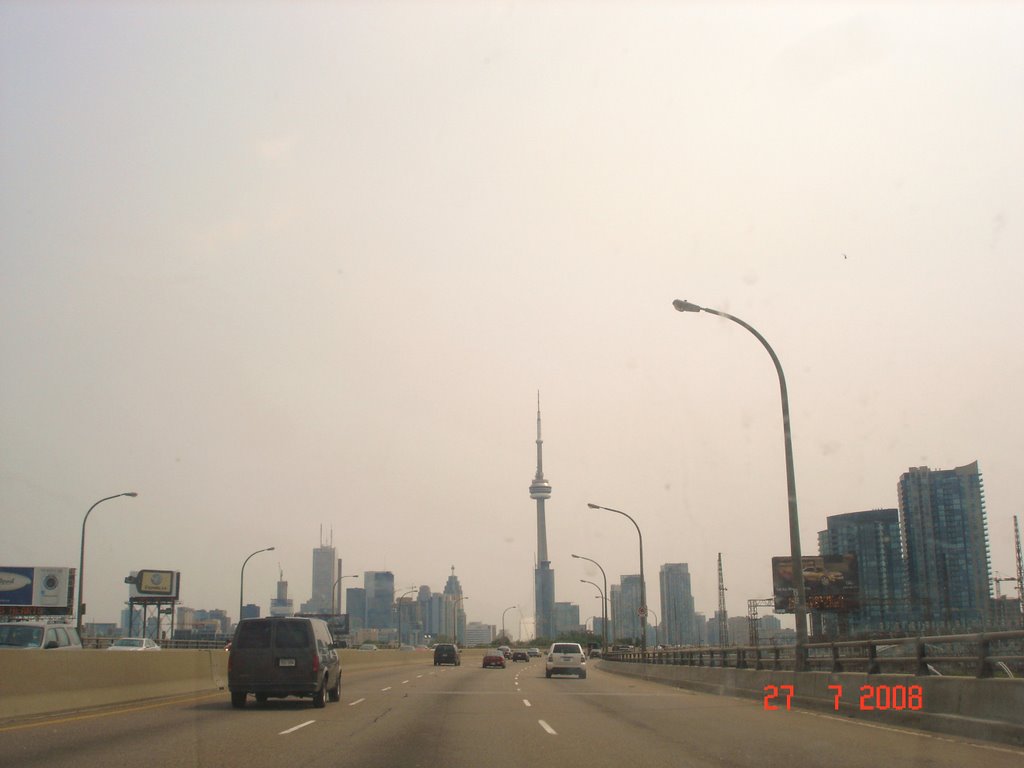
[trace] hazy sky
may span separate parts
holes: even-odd
[[[90,620],[114,621],[127,596],[122,577],[141,567],[181,570],[183,604],[237,613],[239,567],[250,551],[274,545],[246,566],[246,598],[267,608],[281,566],[297,605],[310,597],[311,550],[330,528],[346,573],[391,569],[397,584],[442,588],[453,564],[462,583],[469,620],[500,624],[503,608],[517,604],[532,617],[536,511],[527,491],[535,470],[536,397],[542,395],[549,548],[559,600],[579,603],[583,619],[600,612],[594,589],[578,579],[601,580],[570,552],[601,561],[611,581],[638,571],[636,531],[622,516],[587,510],[587,501],[628,511],[643,529],[650,605],[659,614],[658,566],[689,562],[698,611],[716,610],[716,554],[723,553],[730,614],[745,614],[747,598],[770,596],[770,558],[790,551],[779,390],[771,360],[753,336],[721,317],[674,312],[676,297],[736,314],[760,330],[779,354],[789,385],[803,549],[813,555],[827,515],[897,505],[896,481],[912,465],[947,469],[978,460],[984,477],[994,570],[1013,575],[1012,515],[1024,515],[1021,396],[1024,238],[1024,3],[344,3],[285,3],[2,2],[0,14],[0,565],[77,566],[82,516],[96,499],[131,489],[140,496],[102,504],[88,520],[85,582]]]

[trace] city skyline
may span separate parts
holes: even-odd
[[[889,526],[894,528],[897,534],[897,544],[903,543],[901,530],[905,524],[899,510],[878,508],[870,510],[844,513],[828,516],[826,530],[818,532],[817,551],[821,554],[840,554],[847,552],[859,553],[856,528],[860,520],[868,523],[869,527],[876,526],[884,519]],[[877,577],[862,565],[861,576],[869,574],[867,588],[868,599],[878,601],[880,606],[886,599],[901,603],[909,599],[905,591],[911,577],[908,565],[902,560],[903,554],[897,549],[900,559],[899,566],[904,569],[900,574],[900,586],[891,586],[885,597],[876,593],[878,589],[871,580]],[[639,576],[635,574],[623,574],[618,582],[609,582],[609,594],[614,590],[621,615],[630,615],[633,611],[624,611],[622,606],[628,604],[639,604]],[[371,588],[380,591],[376,601],[381,603],[380,607],[374,609],[378,615],[375,622],[383,627],[387,622],[380,618],[386,614],[390,617],[392,609],[385,599],[385,593],[389,594],[393,604],[397,599],[397,591],[393,585],[396,581],[394,573],[370,570],[363,573],[369,583],[373,583],[373,576],[387,576],[387,583]],[[967,465],[953,469],[913,467],[901,475],[899,487],[903,487],[909,478],[922,476],[926,478],[930,477],[933,473],[940,477],[958,477],[965,474],[980,477],[978,462],[974,461]],[[321,545],[312,549],[311,561],[315,584],[318,567],[322,572],[328,562],[331,566],[330,570],[334,575],[334,565],[340,566],[343,558],[336,558],[336,550],[332,545],[323,543],[321,527]],[[305,612],[322,612],[312,610],[317,599],[315,591],[309,601],[302,601],[300,608],[293,608],[300,603],[295,597],[294,590],[288,588],[289,581],[284,578],[284,570],[280,569],[278,582],[275,588],[275,595],[278,600],[287,598],[293,609]],[[659,605],[662,613],[672,615],[666,610],[664,568],[682,566],[687,569],[687,563],[665,563],[659,565],[663,572],[659,575],[658,592],[652,591],[652,585],[648,584],[648,605]],[[265,603],[257,596],[252,596],[250,603],[260,606],[261,610],[268,608],[272,613],[275,609],[273,597],[268,597]],[[624,625],[628,628],[623,631],[627,634],[639,632],[639,622],[631,614]],[[746,600],[756,596],[751,595],[740,600],[736,599],[737,604],[742,603],[736,612],[730,609],[730,619],[745,614]],[[905,630],[908,619],[908,615],[900,615],[898,623],[893,625],[894,629]],[[996,571],[991,564],[986,548],[985,571],[990,575]],[[695,615],[701,613],[694,599],[690,594],[690,610]],[[455,577],[453,565],[447,578],[446,591],[449,587]],[[590,604],[574,601],[565,601],[555,604],[564,606],[571,604],[577,606]],[[611,627],[619,627],[610,607],[609,621]],[[622,592],[623,578],[630,585],[624,596]],[[520,622],[523,627],[529,623],[529,617],[524,615]],[[220,607],[208,606],[200,610],[224,610]],[[279,605],[276,610],[280,613],[287,612],[288,608]],[[879,607],[865,609],[865,618],[868,610],[877,614]],[[989,580],[989,595],[996,591]],[[471,615],[471,609],[460,612],[467,617]],[[938,618],[932,617],[932,624],[942,623]],[[187,606],[189,602],[184,599],[178,603],[182,606]],[[429,582],[423,582],[418,588],[429,587]],[[89,622],[110,623],[91,618]],[[480,619],[476,623],[489,624],[486,620]],[[678,585],[678,577],[673,577],[673,583]],[[851,528],[849,532],[844,532],[844,525]],[[354,588],[365,593],[365,587]],[[687,571],[685,581],[689,584],[689,575]],[[538,419],[538,450],[539,448],[539,417]],[[807,549],[804,556],[808,556],[812,550]],[[906,612],[905,607],[895,613]],[[936,546],[934,542],[930,547],[933,551]],[[323,575],[319,581],[326,583]],[[717,602],[711,607],[717,610]],[[977,485],[980,493],[980,478]],[[1016,592],[1016,587],[1011,587],[1012,591]],[[522,614],[522,606],[516,606],[520,610]],[[637,591],[634,596],[630,590]],[[229,608],[227,615],[232,616]],[[342,599],[339,593],[336,599]],[[930,583],[927,578],[923,583]],[[331,595],[327,594],[328,603]],[[538,477],[541,475],[538,466]],[[590,619],[590,613],[585,618]],[[581,609],[577,607],[578,614]]]
[[[787,376],[802,551],[810,553],[831,514],[898,506],[897,479],[911,467],[983,466],[993,573],[1013,574],[1012,518],[1024,505],[1019,449],[1024,208],[1020,193],[1024,8],[1017,5],[788,4],[738,9],[730,4],[597,4],[585,13],[533,3],[499,12],[487,5],[254,4],[241,27],[232,8],[205,4],[99,3],[0,3],[0,366],[0,505],[5,523],[0,565],[78,566],[85,512],[112,493],[138,492],[100,504],[89,518],[84,558],[86,621],[117,621],[127,574],[146,568],[180,571],[183,602],[236,612],[242,561],[261,548],[245,568],[245,599],[273,596],[282,570],[296,605],[313,595],[309,551],[320,525],[329,526],[347,572],[392,571],[398,584],[434,583],[456,563],[471,619],[497,624],[505,607],[535,604],[536,512],[523,487],[534,473],[536,392],[544,394],[544,460],[558,489],[546,511],[547,552],[561,601],[593,606],[594,559],[611,575],[639,571],[629,521],[587,507],[588,501],[629,513],[643,530],[650,608],[660,606],[655,566],[687,562],[695,605],[711,616],[717,603],[717,554],[724,556],[730,615],[770,592],[770,557],[790,552],[779,377],[757,339],[724,318],[672,309],[677,298],[742,317],[771,343]]]

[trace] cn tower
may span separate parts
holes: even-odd
[[[545,510],[545,501],[551,496],[551,485],[543,476],[540,400],[538,391],[537,402],[537,467],[535,476],[529,490],[531,498],[535,500],[537,505],[537,561],[535,569],[535,605],[536,637],[554,640],[554,609],[555,605],[554,588],[554,573],[551,569],[547,549]]]

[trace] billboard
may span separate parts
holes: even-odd
[[[73,613],[75,569],[58,567],[0,567],[0,614],[35,615],[48,614],[63,615]]]
[[[859,582],[856,556],[851,554],[802,557],[803,570],[807,607],[812,610],[848,612],[859,609]],[[796,598],[791,557],[773,557],[772,562],[773,590],[776,612],[793,613]]]
[[[169,601],[177,601],[179,597],[180,579],[180,572],[168,570],[142,569],[132,573],[126,581],[130,584],[129,594],[131,599],[140,602],[147,600],[154,602]]]

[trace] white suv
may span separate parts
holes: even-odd
[[[580,644],[561,642],[551,645],[546,655],[546,677],[550,678],[554,674],[562,674],[575,675],[584,680],[587,676],[586,665],[586,656]]]

